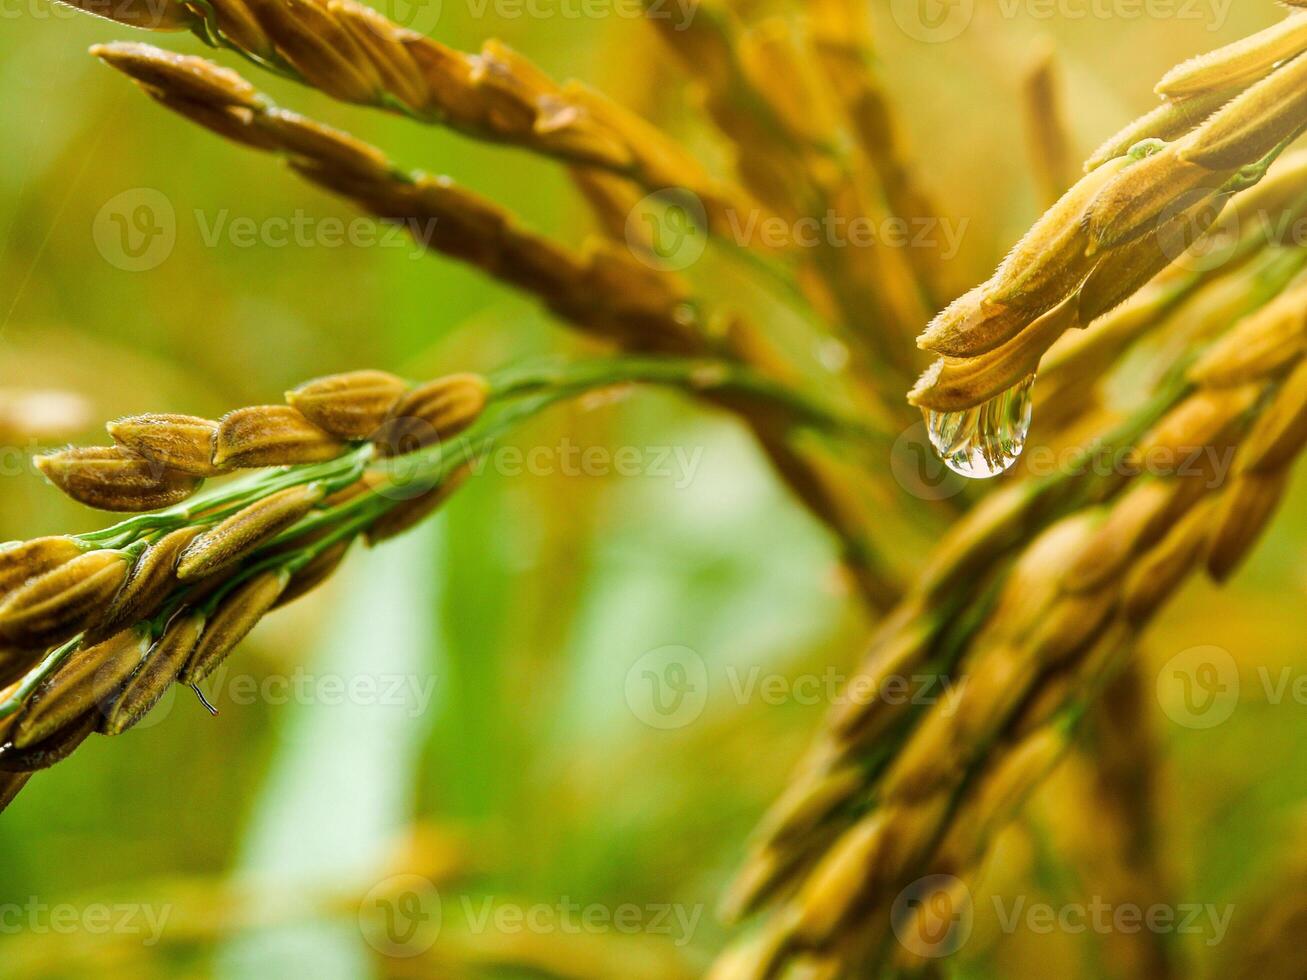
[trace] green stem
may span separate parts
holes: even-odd
[[[495,398],[506,399],[551,391],[573,394],[610,385],[633,383],[659,384],[692,392],[717,391],[754,397],[784,409],[797,425],[881,447],[888,446],[888,438],[876,429],[843,415],[837,410],[797,390],[775,382],[750,369],[723,360],[689,360],[682,358],[625,357],[604,361],[590,361],[577,364],[537,365],[507,369],[490,377]]]
[[[79,635],[50,652],[38,667],[28,673],[10,697],[0,703],[0,719],[7,718],[20,708],[26,700],[43,681],[54,673],[81,644],[84,635]]]
[[[106,548],[125,547],[146,534],[163,529],[172,529],[191,523],[202,515],[207,520],[219,520],[240,510],[250,502],[287,488],[311,482],[322,482],[330,494],[357,479],[374,453],[370,443],[339,457],[323,463],[253,473],[207,493],[197,495],[176,506],[150,514],[138,515],[101,530],[77,536],[80,540]]]

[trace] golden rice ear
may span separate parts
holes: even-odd
[[[1063,578],[1063,587],[1069,592],[1082,592],[1100,588],[1120,575],[1139,552],[1153,544],[1183,510],[1184,486],[1178,481],[1167,479],[1153,479],[1135,483],[1114,505],[1094,534],[1082,547]]]
[[[1262,308],[1242,320],[1204,352],[1189,371],[1190,380],[1206,387],[1234,387],[1274,377],[1291,367],[1307,354],[1307,283],[1285,292]]]
[[[1222,168],[1186,159],[1182,151],[1188,144],[1183,142],[1169,144],[1118,172],[1088,206],[1085,219],[1092,250],[1100,251],[1118,248],[1147,235],[1162,226],[1178,202],[1192,197],[1198,200],[1214,192],[1229,179],[1234,167]]]
[[[490,39],[485,41],[476,56],[472,58],[469,78],[482,104],[481,110],[483,124],[503,135],[525,136],[547,128],[544,107],[549,99],[557,99],[560,93],[557,85],[541,71],[502,42]]]
[[[19,772],[15,773],[0,771],[0,814],[2,814],[18,795],[31,777],[31,772]]]
[[[307,563],[294,572],[286,589],[279,597],[273,608],[280,608],[311,592],[333,575],[347,555],[353,543],[353,539],[346,539],[335,543],[321,551]]]
[[[373,442],[381,456],[396,456],[452,438],[464,431],[478,419],[488,403],[490,387],[486,379],[478,374],[465,373],[448,376],[428,382],[410,391],[394,407],[387,422],[373,435]]]
[[[127,577],[132,558],[126,552],[111,550],[98,550],[81,555],[27,582],[0,601],[0,643],[26,647],[48,646],[70,638],[83,630],[101,616]]]
[[[177,54],[146,44],[131,42],[115,42],[92,46],[90,53],[147,88],[209,105],[260,108],[263,103],[254,86],[234,72],[202,58]]]
[[[1194,451],[1224,443],[1258,397],[1258,386],[1251,385],[1239,388],[1198,390],[1170,411],[1150,430],[1137,441],[1135,448],[1140,457],[1146,459],[1157,454],[1166,459],[1181,460]]]
[[[1228,197],[1218,194],[1199,194],[1197,200],[1185,206],[1188,196],[1173,208],[1164,211],[1155,227],[1126,243],[1113,248],[1104,254],[1080,287],[1080,323],[1087,326],[1129,299],[1191,247],[1221,215]]]
[[[244,0],[209,0],[217,20],[219,31],[225,39],[234,43],[239,49],[253,54],[266,61],[272,60],[276,54],[274,45]]]
[[[1288,467],[1267,472],[1249,472],[1238,475],[1218,506],[1206,561],[1207,572],[1215,582],[1225,582],[1239,567],[1275,515],[1287,489],[1290,473]]]
[[[1307,444],[1307,358],[1303,358],[1282,384],[1270,404],[1262,413],[1247,438],[1236,462],[1236,468],[1241,472],[1270,472],[1288,467]]]
[[[109,706],[100,725],[100,731],[107,735],[119,735],[138,724],[155,706],[175,681],[192,653],[205,626],[205,617],[199,612],[182,612],[173,618],[162,635],[151,647],[137,670],[123,686]]]
[[[74,651],[69,658],[33,695],[25,704],[13,732],[12,743],[21,749],[38,745],[70,727],[87,714],[102,715],[110,700],[141,664],[149,648],[148,630],[127,630],[92,647]]]
[[[272,108],[254,115],[252,125],[283,153],[309,161],[354,179],[365,180],[389,179],[394,167],[382,151],[343,132],[293,112]]]
[[[304,76],[309,84],[343,101],[365,104],[378,103],[383,91],[381,78],[375,66],[348,30],[333,17],[324,3],[320,5],[312,0],[245,0],[257,21],[274,43],[280,55]]]
[[[1167,101],[1145,115],[1131,122],[1107,139],[1085,162],[1084,169],[1087,173],[1125,154],[1142,141],[1154,139],[1170,142],[1190,131],[1236,94],[1236,91],[1217,91],[1179,101]]]
[[[452,473],[436,487],[413,498],[399,502],[370,525],[366,533],[366,540],[371,547],[404,533],[423,521],[437,510],[464,484],[471,474],[470,466],[465,465]]]
[[[1257,81],[1272,71],[1276,65],[1307,50],[1307,16],[1292,12],[1288,17],[1269,28],[1206,54],[1191,59],[1168,71],[1154,88],[1158,95],[1170,101],[1241,88]]]
[[[364,52],[379,74],[383,89],[411,109],[420,112],[429,104],[430,90],[426,77],[404,44],[404,40],[414,33],[390,21],[369,7],[351,0],[330,0],[326,7]]]
[[[324,489],[317,483],[290,487],[255,502],[203,533],[187,546],[177,563],[176,574],[181,582],[191,582],[231,566],[296,523],[323,499]]]
[[[63,730],[44,741],[32,746],[21,748],[11,743],[0,745],[0,772],[29,773],[48,768],[66,759],[78,748],[95,729],[97,721],[96,713],[88,712]]]
[[[202,527],[188,526],[169,533],[147,548],[136,561],[126,582],[114,598],[103,621],[97,624],[87,637],[88,642],[95,642],[154,615],[179,582],[176,571],[181,554],[202,531]]]
[[[99,17],[139,29],[155,31],[181,31],[193,29],[201,21],[201,17],[183,3],[176,0],[119,0],[111,3],[100,0],[56,0],[65,5]]]
[[[218,475],[222,470],[212,462],[217,422],[192,416],[167,414],[149,414],[120,419],[108,424],[107,430],[117,444],[134,453],[170,469],[201,477]]]
[[[286,401],[315,425],[338,438],[356,440],[367,439],[376,432],[408,389],[407,383],[397,376],[381,371],[365,370],[319,378],[304,384],[286,394]]]
[[[879,857],[887,851],[891,824],[886,814],[881,811],[870,813],[839,836],[812,870],[796,900],[797,909],[795,931],[805,942],[817,945],[824,944],[852,910],[858,898],[869,886],[865,872],[865,868],[877,866]]]
[[[1025,311],[985,302],[993,287],[992,279],[957,298],[934,317],[916,341],[918,348],[947,356],[967,356],[984,352],[1009,339],[1032,319]]]
[[[1042,216],[1018,243],[999,268],[985,297],[987,303],[1016,306],[1037,313],[1049,309],[1069,293],[1085,277],[1092,262],[1088,255],[1089,239],[1084,230],[1085,220],[1100,193],[1134,162],[1127,156],[1105,164],[1079,180]]]
[[[1138,559],[1127,573],[1122,599],[1122,609],[1125,620],[1136,627],[1142,626],[1173,593],[1199,563],[1209,538],[1215,501],[1209,499],[1198,502],[1170,531],[1162,541]]]
[[[968,358],[940,358],[924,373],[908,396],[909,402],[917,407],[937,411],[962,411],[983,403],[1035,373],[1042,356],[1065,331],[1078,325],[1078,295],[1073,295],[1039,318],[1006,343],[984,354]]]
[[[0,600],[9,592],[30,580],[72,560],[87,550],[87,546],[68,536],[50,536],[0,547]]]
[[[298,410],[285,404],[240,409],[227,414],[220,422],[215,440],[214,463],[222,468],[254,468],[322,462],[337,458],[348,449],[347,444],[315,425]]]
[[[1214,171],[1223,172],[1250,165],[1263,159],[1286,140],[1298,134],[1307,123],[1307,58],[1298,57],[1248,89],[1176,144],[1182,159]]]
[[[236,589],[221,602],[206,626],[179,678],[183,684],[195,684],[208,677],[249,633],[274,605],[289,583],[290,575],[284,568],[260,573]]]
[[[276,152],[278,147],[252,125],[255,114],[245,108],[225,106],[216,106],[158,92],[148,89],[147,94],[159,104],[222,137],[248,147],[267,152]]]
[[[47,479],[74,500],[96,509],[114,512],[141,512],[170,507],[187,499],[202,485],[203,478],[164,466],[119,446],[70,449],[35,457],[34,463]]]

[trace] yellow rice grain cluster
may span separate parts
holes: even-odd
[[[939,313],[918,340],[921,348],[940,355],[909,395],[911,403],[935,411],[961,411],[983,403],[1036,371],[1043,355],[1067,330],[1086,326],[1138,291],[1216,219],[1228,197],[1259,179],[1269,161],[1307,125],[1307,60],[1298,56],[1307,45],[1307,16],[1293,11],[1281,25],[1175,69],[1158,88],[1171,101],[1109,142],[1090,162],[1088,173],[1040,218],[989,279]]]
[[[129,0],[111,5],[87,2],[83,8],[143,29],[168,30],[191,29],[210,42],[241,51],[342,101],[389,109],[420,120],[448,126],[474,138],[517,146],[563,161],[622,175],[653,191],[672,186],[690,189],[703,203],[710,222],[722,227],[728,210],[748,208],[740,193],[711,178],[697,160],[666,134],[580,82],[557,83],[520,54],[498,41],[488,40],[477,55],[460,52],[394,22],[355,0],[217,0],[211,4],[213,19],[208,23],[198,6],[169,0],[161,5],[150,0]]]
[[[182,503],[202,486],[205,478],[241,469],[305,465],[339,458],[360,442],[370,441],[379,455],[400,455],[456,437],[479,418],[487,403],[489,388],[486,379],[474,374],[451,375],[413,387],[399,378],[381,371],[362,371],[316,380],[286,394],[288,404],[237,409],[217,421],[174,414],[141,415],[116,420],[107,427],[116,445],[98,448],[73,448],[36,457],[36,463],[45,476],[68,495],[91,508],[116,512],[150,511]]]
[[[378,370],[317,378],[287,393],[288,404],[238,410],[217,421],[182,415],[146,415],[121,419],[108,425],[116,445],[99,449],[70,449],[37,458],[41,469],[59,487],[86,504],[110,510],[170,509],[122,526],[121,535],[52,536],[0,548],[0,774],[0,807],[16,794],[30,772],[61,760],[93,731],[120,735],[146,715],[174,682],[196,684],[208,676],[270,610],[304,594],[329,577],[359,535],[373,544],[406,530],[439,507],[468,475],[468,462],[451,469],[447,477],[394,494],[386,472],[363,469],[365,462],[422,450],[458,435],[479,418],[488,404],[489,382],[475,374],[452,375],[416,386]],[[204,479],[244,467],[272,468],[268,479],[247,489],[234,485],[185,505]]]
[[[1076,481],[1025,481],[993,495],[961,522],[930,563],[911,596],[883,625],[844,702],[763,825],[724,909],[732,919],[773,904],[756,934],[719,960],[714,978],[770,977],[781,967],[822,963],[832,976],[855,976],[886,949],[893,900],[911,881],[934,873],[966,877],[981,861],[995,830],[1043,780],[1068,744],[1069,727],[1129,656],[1135,638],[1192,571],[1203,566],[1217,581],[1227,577],[1261,535],[1275,510],[1292,464],[1307,447],[1307,366],[1302,285],[1241,320],[1191,368],[1189,390],[1133,443],[1128,469],[1106,481],[1107,502],[1074,508],[1021,551],[991,608],[978,601],[980,583],[959,598],[959,586],[987,569],[1003,568],[1003,556],[1080,497],[1067,491]],[[879,695],[894,679],[935,672],[949,681],[943,697],[922,710]],[[888,762],[867,768],[875,747],[897,744]],[[961,642],[965,653],[950,656],[947,649]],[[983,621],[967,623],[977,609],[985,610]]]

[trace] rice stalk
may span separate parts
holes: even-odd
[[[911,391],[909,400],[925,410],[960,411],[979,405],[1037,370],[1044,353],[1068,330],[1084,327],[1134,294],[1178,255],[1177,241],[1186,243],[1216,220],[1228,199],[1260,181],[1272,161],[1307,125],[1307,102],[1301,95],[1307,62],[1295,57],[1259,73],[1228,73],[1229,88],[1219,89],[1224,105],[1189,129],[1130,132],[1131,145],[1106,155],[1037,222],[989,280],[940,313],[917,341],[922,348],[940,355]],[[1263,39],[1260,43],[1281,52],[1278,41]]]
[[[777,18],[744,32],[728,10],[702,3],[688,26],[677,30],[665,19],[651,18],[674,56],[704,89],[707,112],[735,147],[737,169],[746,188],[772,210],[791,222],[830,215],[841,221],[887,217],[883,206],[864,191],[871,171],[858,150],[846,151],[839,132],[841,109],[826,78],[807,69],[797,42],[786,23]],[[831,310],[832,318],[842,326],[841,335],[867,355],[858,361],[864,375],[884,377],[887,367],[910,372],[913,360],[905,335],[928,313],[919,283],[902,252],[877,240],[866,247],[844,247],[821,236],[802,258],[811,271],[803,281],[814,307]]]
[[[1022,118],[1030,148],[1029,156],[1032,166],[1034,183],[1044,207],[1051,207],[1074,181],[1074,175],[1070,140],[1058,91],[1058,77],[1054,46],[1047,41],[1037,51],[1022,80],[1023,110]]]
[[[875,49],[865,6],[853,0],[817,0],[806,7],[812,52],[843,113],[844,119],[865,160],[871,165],[890,212],[901,218],[926,218],[942,213],[921,186],[895,105],[880,77]],[[908,262],[914,266],[919,287],[928,303],[936,300],[947,291],[946,272],[938,247],[916,248],[906,249]]]
[[[702,201],[713,228],[725,229],[728,211],[747,213],[753,206],[746,196],[716,180],[667,134],[578,82],[556,83],[518,53],[497,41],[489,40],[477,54],[463,53],[397,24],[354,0],[212,0],[190,3],[167,0],[158,16],[153,2],[132,0],[110,6],[94,4],[94,11],[134,27],[152,30],[190,30],[209,45],[233,50],[259,66],[310,85],[339,100],[392,111],[421,122],[444,126],[476,139],[518,147],[564,162],[615,173],[653,192],[669,186],[688,188]]]
[[[219,134],[256,149],[281,153],[302,177],[348,198],[383,220],[403,226],[423,245],[466,262],[540,299],[552,312],[579,329],[634,352],[691,355],[725,353],[685,286],[639,262],[626,248],[595,240],[580,256],[518,226],[502,209],[442,178],[400,171],[378,151],[341,132],[272,106],[233,74],[202,59],[177,56],[140,44],[98,45],[92,52],[134,79],[157,101]],[[784,426],[744,405],[738,408],[773,465],[802,503],[841,538],[843,557],[860,591],[873,608],[885,608],[900,592],[869,541],[857,510],[842,502],[849,494],[821,460],[787,444]],[[735,322],[725,341],[732,348],[749,327]],[[305,453],[329,456],[331,445],[304,445]],[[759,349],[756,344],[735,349],[749,358]]]
[[[536,299],[566,322],[628,355],[597,367],[445,377],[419,386],[378,370],[314,380],[287,393],[286,404],[244,407],[216,420],[173,414],[124,418],[109,426],[114,445],[43,455],[42,472],[78,501],[134,516],[92,534],[37,539],[0,552],[0,755],[1,807],[35,769],[59,762],[94,731],[120,735],[138,722],[173,683],[200,684],[270,612],[329,580],[360,536],[370,545],[403,533],[440,508],[478,468],[484,448],[547,404],[616,384],[667,383],[741,416],[796,497],[834,530],[862,597],[887,613],[856,679],[871,696],[837,709],[759,831],[725,906],[728,917],[761,919],[714,967],[715,978],[868,976],[875,970],[933,971],[892,943],[892,902],[905,883],[931,872],[954,876],[941,901],[980,877],[995,833],[1015,816],[1085,734],[1102,740],[1097,778],[1119,824],[1146,822],[1145,802],[1128,769],[1146,749],[1104,724],[1136,647],[1154,614],[1198,567],[1221,581],[1237,568],[1272,520],[1307,436],[1307,336],[1302,315],[1305,250],[1268,240],[1256,216],[1307,214],[1302,155],[1279,156],[1307,124],[1306,14],[1171,71],[1158,86],[1164,104],[1111,137],[993,274],[931,321],[919,345],[938,357],[909,398],[926,411],[965,412],[1039,371],[1051,428],[1086,461],[1110,453],[1117,468],[1020,479],[982,498],[941,540],[905,597],[871,545],[859,486],[797,436],[812,433],[884,452],[891,419],[878,396],[918,366],[906,338],[947,293],[928,252],[830,247],[823,243],[795,263],[796,283],[828,332],[853,343],[852,368],[868,418],[856,420],[807,394],[779,345],[754,322],[712,311],[676,277],[645,266],[625,221],[644,192],[683,187],[699,197],[719,238],[742,212],[847,219],[929,215],[876,69],[864,9],[846,0],[822,0],[807,11],[806,34],[776,16],[745,27],[728,7],[708,6],[671,39],[734,151],[743,192],[715,179],[666,134],[579,85],[555,85],[522,56],[493,40],[470,56],[404,30],[350,0],[211,0],[171,6],[153,23],[129,2],[119,16],[133,26],[184,29],[346,102],[386,109],[564,161],[607,234],[577,253],[524,229],[500,207],[444,179],[398,167],[380,150],[274,104],[233,71],[143,45],[100,45],[93,51],[166,107],[234,142],[284,158],[299,175]],[[1052,121],[1052,74],[1046,58],[1028,79],[1045,192],[1068,185],[1065,132]],[[886,682],[916,673],[955,681],[957,700],[925,706],[877,699]],[[1157,353],[1130,404],[1113,405],[1101,384],[1138,347]],[[1114,825],[1109,882],[1147,844]],[[397,473],[417,471],[420,493],[398,493]],[[1152,465],[1194,451],[1196,469]],[[202,484],[241,469],[259,471],[206,490]]]
[[[1307,857],[1302,848],[1303,815],[1299,814],[1281,834],[1286,843],[1285,852],[1247,894],[1240,897],[1231,920],[1230,936],[1214,968],[1214,973],[1237,980],[1289,980],[1297,969],[1297,947],[1303,929],[1307,927],[1307,910],[1303,904],[1303,896],[1307,894]]]
[[[1187,384],[1156,421],[1130,442],[1142,459],[1194,451],[1211,459],[1233,456],[1234,481],[1221,481],[1212,464],[1197,461],[1192,472],[1157,473],[1107,482],[1108,500],[1086,507],[1044,485],[1016,484],[966,520],[965,545],[944,546],[924,580],[959,585],[957,571],[989,566],[1028,532],[1036,504],[1061,500],[1066,515],[1025,548],[990,601],[973,594],[958,600],[975,620],[959,623],[941,606],[920,589],[887,622],[857,678],[861,691],[878,691],[884,679],[928,668],[952,679],[959,696],[916,712],[872,698],[842,705],[766,822],[725,908],[732,918],[771,904],[753,946],[744,944],[721,959],[714,977],[767,977],[809,955],[825,957],[835,976],[859,975],[886,955],[886,917],[897,890],[924,874],[965,872],[967,865],[946,857],[949,836],[976,827],[978,791],[1002,763],[998,747],[1015,732],[1031,739],[1080,719],[1098,689],[1119,671],[1135,638],[1185,578],[1205,562],[1214,577],[1222,578],[1259,538],[1278,497],[1255,509],[1247,506],[1239,472],[1256,472],[1263,446],[1275,446],[1266,474],[1277,481],[1307,445],[1307,429],[1297,422],[1305,396],[1293,382],[1304,358],[1301,354],[1227,388]],[[978,863],[988,843],[988,833],[977,836],[970,864]],[[1227,531],[1221,513],[1241,515]],[[1025,525],[1003,533],[1015,517]]]
[[[199,477],[182,500],[85,535],[40,538],[0,548],[0,663],[8,680],[0,698],[0,770],[9,799],[21,788],[22,775],[60,761],[94,730],[118,736],[141,720],[174,682],[196,686],[230,654],[267,613],[328,579],[358,537],[374,545],[406,531],[436,511],[476,469],[497,440],[554,402],[611,386],[643,382],[750,398],[797,426],[855,442],[875,436],[817,403],[727,362],[629,359],[544,369],[515,368],[488,378],[463,373],[416,385],[371,370],[315,379],[286,393],[339,435],[321,433],[335,449],[328,459],[303,452],[306,415],[287,425],[294,404],[239,410],[215,421],[180,415],[138,416],[109,423],[110,431],[143,452],[155,451],[160,458],[137,457],[139,468],[166,476],[178,458],[195,465],[195,447],[206,443],[211,455],[205,470],[224,475],[246,467],[255,472],[204,491]],[[40,457],[56,486],[86,504],[136,511],[133,470],[125,476],[134,493],[116,492],[97,455],[73,448]],[[81,468],[93,470],[95,492],[87,494]]]

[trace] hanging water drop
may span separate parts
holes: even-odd
[[[930,441],[947,466],[955,472],[972,479],[986,479],[996,476],[1010,467],[1023,451],[1032,418],[1032,390],[1035,378],[1031,375],[977,407],[957,412],[941,412],[929,410],[924,413]]]

